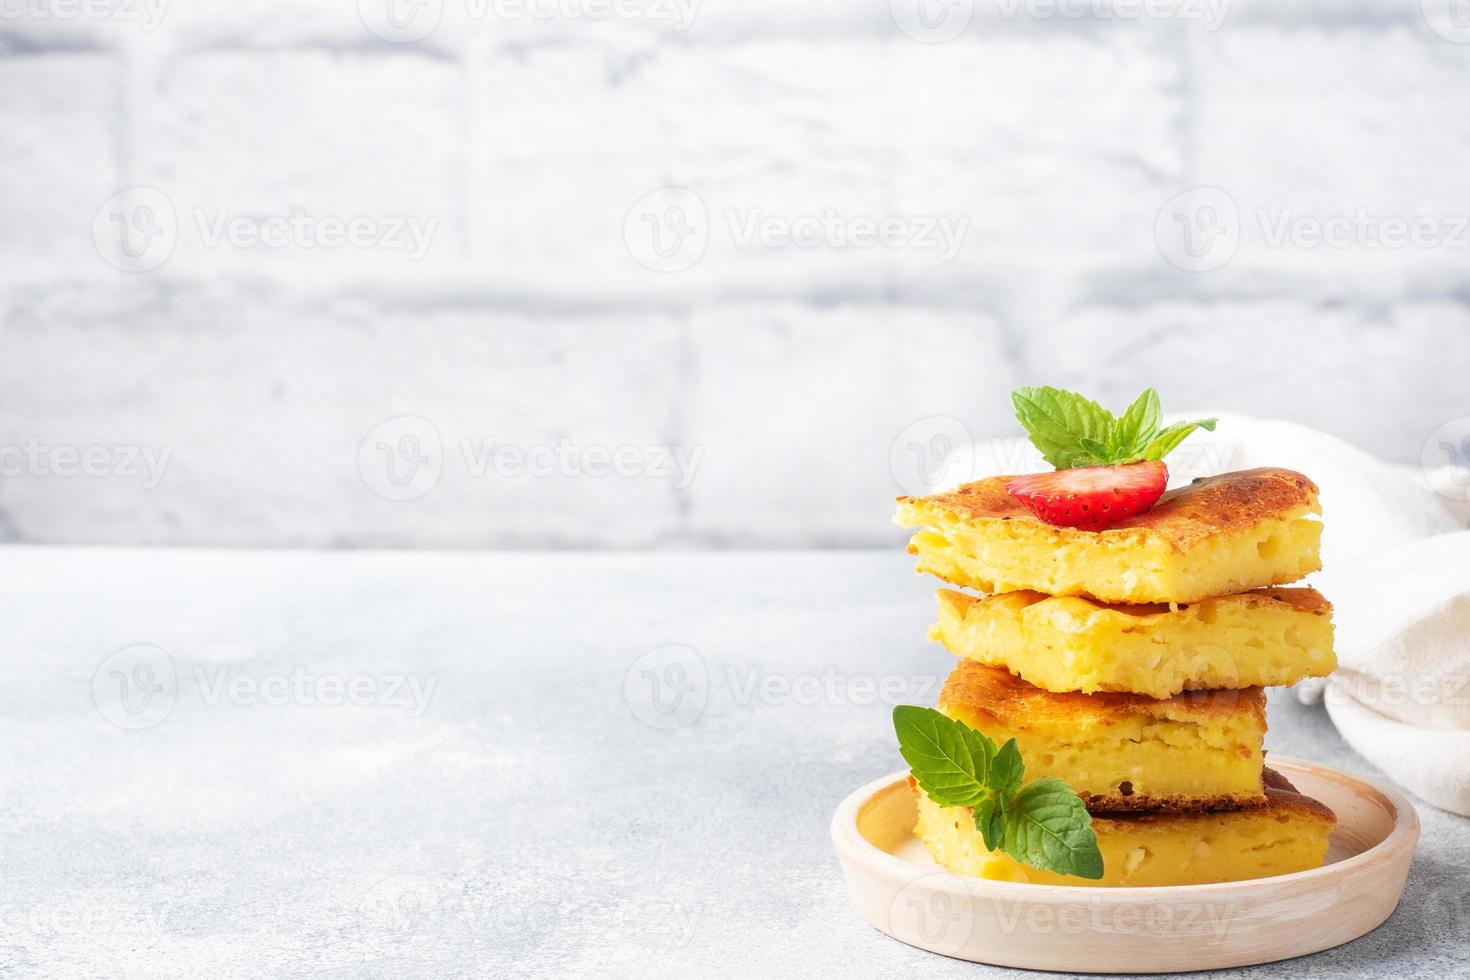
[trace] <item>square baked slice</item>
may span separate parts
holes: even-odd
[[[918,557],[918,569],[955,584],[989,593],[1025,590],[1054,595],[1078,595],[1119,603],[1186,602],[1296,581],[1319,568],[1320,512],[1317,487],[1302,474],[1280,468],[1261,468],[1206,478],[1164,494],[1153,508],[1100,532],[1044,524],[1005,490],[1008,477],[993,477],[927,497],[899,497],[895,522],[917,529],[907,549]]]
[[[1140,695],[1111,693],[1049,693],[1002,669],[962,660],[947,679],[939,698],[938,710],[990,737],[997,745],[1016,738],[1028,780],[1052,775],[1067,783],[1093,811],[1224,808],[1257,805],[1264,802],[1262,744],[1266,728],[1264,692],[1259,688],[1189,692],[1161,700]]]
[[[956,873],[995,880],[1085,886],[1160,886],[1215,883],[1268,877],[1316,868],[1323,864],[1336,817],[1327,806],[1296,791],[1290,782],[1272,770],[1266,770],[1267,802],[1260,807],[1222,812],[1172,812],[1094,815],[1092,825],[1104,863],[1101,879],[1085,879],[1033,868],[986,848],[968,807],[939,807],[916,787],[918,815],[916,831],[937,863]]]
[[[1330,603],[1312,588],[1271,588],[1179,604],[1104,604],[1078,596],[1055,597],[1025,590],[982,597],[947,589],[938,590],[939,616],[929,635],[960,658],[1010,670],[1031,684],[1050,692],[1126,692],[1166,699],[1187,690],[1289,685],[1308,677],[1325,676],[1336,667]]]

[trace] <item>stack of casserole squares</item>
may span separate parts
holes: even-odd
[[[1054,526],[1038,520],[1008,492],[1001,476],[930,496],[900,498],[896,521],[917,530],[908,546],[920,569],[971,592],[942,589],[933,637],[960,659],[941,692],[938,709],[1000,743],[1015,738],[1029,779],[1052,775],[1069,784],[1086,804],[1104,861],[1104,876],[1096,881],[1031,868],[985,846],[966,807],[940,807],[919,792],[917,832],[939,864],[962,874],[1034,883],[1128,886],[1210,883],[1278,875],[1322,865],[1335,818],[1327,807],[1303,795],[1265,763],[1266,687],[1326,675],[1335,667],[1330,604],[1312,588],[1286,586],[1319,569],[1320,515],[1316,486],[1300,473],[1268,467],[1204,479],[1165,494],[1153,508],[1102,532]]]

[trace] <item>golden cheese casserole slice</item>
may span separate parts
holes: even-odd
[[[1088,596],[1104,602],[1132,603],[1187,602],[1296,581],[1319,568],[1320,512],[1317,487],[1302,474],[1279,468],[1260,468],[1203,479],[1164,494],[1153,508],[1104,531],[1093,531],[1054,526],[1042,522],[1004,489],[1008,477],[993,477],[927,497],[899,497],[895,522],[916,529],[907,549],[918,557],[918,569],[955,584],[989,593],[1029,590],[1051,595]]]
[[[1139,695],[1112,693],[1049,693],[1001,669],[962,660],[946,681],[939,698],[939,711],[991,737],[998,745],[1015,737],[1024,763],[1027,780],[1054,775],[1072,787],[1091,810],[1102,811],[1221,808],[1256,805],[1264,802],[1262,744],[1266,728],[1264,692],[1259,688],[1190,692],[1162,700]]]
[[[960,658],[1006,669],[1047,692],[1127,692],[1165,699],[1187,690],[1289,685],[1307,677],[1325,676],[1336,667],[1330,605],[1314,588],[1260,589],[1176,606],[1164,604],[1101,604],[1081,596],[1054,597],[1024,590],[981,597],[946,589],[938,591],[939,613],[929,635]]]
[[[1000,852],[987,850],[968,807],[939,807],[914,785],[918,808],[916,831],[937,863],[951,871],[980,878],[1028,883],[1085,886],[1160,886],[1215,883],[1267,877],[1312,869],[1323,865],[1336,817],[1327,806],[1302,794],[1285,778],[1267,769],[1266,804],[1254,808],[1215,812],[1170,812],[1094,815],[1092,823],[1105,868],[1101,880],[1085,879],[1032,868]]]

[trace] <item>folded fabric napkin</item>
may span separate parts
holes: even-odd
[[[1326,683],[1297,685],[1303,701],[1322,697],[1341,734],[1358,752],[1424,801],[1459,814],[1470,815],[1470,529],[1470,505],[1430,488],[1454,485],[1415,468],[1387,464],[1337,438],[1302,425],[1219,413],[1221,423],[1215,432],[1197,432],[1168,459],[1172,487],[1201,476],[1261,466],[1283,466],[1303,472],[1319,486],[1325,525],[1322,550],[1324,571],[1308,579],[1333,603],[1339,668]],[[1047,467],[1027,441],[1019,438],[975,444],[954,454],[944,472],[947,484],[996,474],[1036,471]]]

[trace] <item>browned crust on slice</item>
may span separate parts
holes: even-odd
[[[1331,603],[1312,587],[1269,587],[1187,603],[1175,603],[1178,610],[1205,603],[1220,605],[1239,604],[1249,608],[1277,605],[1286,606],[1297,612],[1319,616],[1330,616],[1333,610]],[[951,589],[939,589],[937,594],[941,603],[965,612],[988,603],[1002,603],[1024,608],[1055,597],[1039,592],[1024,590],[988,595],[975,595]],[[1074,596],[1067,599],[1088,603],[1097,608],[1140,618],[1157,615],[1169,615],[1172,611],[1168,603],[1106,603],[1084,596]]]
[[[1254,806],[1240,807],[1198,806],[1191,808],[1128,812],[1100,812],[1093,817],[1095,829],[1107,829],[1108,823],[1136,823],[1175,820],[1192,813],[1220,812],[1230,810],[1262,808],[1285,816],[1294,816],[1336,824],[1335,814],[1326,805],[1297,791],[1293,785],[1276,771],[1268,767],[1263,770],[1263,781],[1266,786],[1264,802]]]
[[[1266,788],[1301,795],[1293,783],[1278,771],[1266,766],[1263,770],[1263,783]]]
[[[1165,493],[1153,508],[1103,531],[1087,531],[1058,527],[1041,522],[1004,488],[1011,476],[997,476],[966,484],[948,492],[922,497],[898,497],[898,502],[945,510],[966,521],[1012,520],[1064,535],[1097,535],[1124,540],[1156,535],[1181,551],[1209,536],[1253,527],[1265,521],[1285,519],[1307,513],[1320,513],[1317,486],[1303,474],[1283,468],[1266,467],[1198,479],[1188,485]]]
[[[1286,604],[1299,612],[1320,616],[1330,616],[1333,611],[1332,603],[1312,587],[1300,587],[1284,588],[1275,587],[1255,590],[1239,594],[1249,599],[1259,598],[1261,605],[1270,602]]]
[[[1118,692],[1080,693],[1052,693],[1030,684],[1001,667],[993,667],[973,661],[961,660],[947,679],[939,697],[939,707],[962,707],[968,711],[988,713],[1001,727],[1014,728],[1030,723],[1060,722],[1081,717],[1119,717],[1137,715],[1180,718],[1206,723],[1235,717],[1242,712],[1250,712],[1261,727],[1265,727],[1265,696],[1262,688],[1187,691],[1168,699],[1155,699],[1144,695]]]
[[[1264,807],[1279,811],[1284,815],[1292,814],[1336,824],[1335,813],[1323,803],[1298,792],[1286,778],[1267,766],[1263,771],[1263,781],[1267,787],[1265,796],[1259,802],[1243,805],[1235,800],[1220,806],[1197,806],[1190,808],[1182,808],[1128,811],[1124,810],[1096,811],[1090,803],[1086,806],[1092,816],[1095,829],[1108,829],[1109,823],[1121,825],[1177,819],[1184,815],[1224,812]],[[914,794],[922,792],[911,773],[906,779]],[[965,806],[967,813],[972,809]]]
[[[1252,795],[1201,797],[1179,796],[1153,796],[1147,797],[1078,793],[1089,813],[1096,815],[1120,815],[1124,814],[1170,812],[1174,813],[1207,811],[1216,812],[1253,808],[1267,803],[1269,798],[1266,794]]]
[[[1273,804],[1281,808],[1315,816],[1336,823],[1335,812],[1321,802],[1302,793],[1284,776],[1274,769],[1267,767],[1263,771],[1263,781],[1266,787],[1266,792]]]

